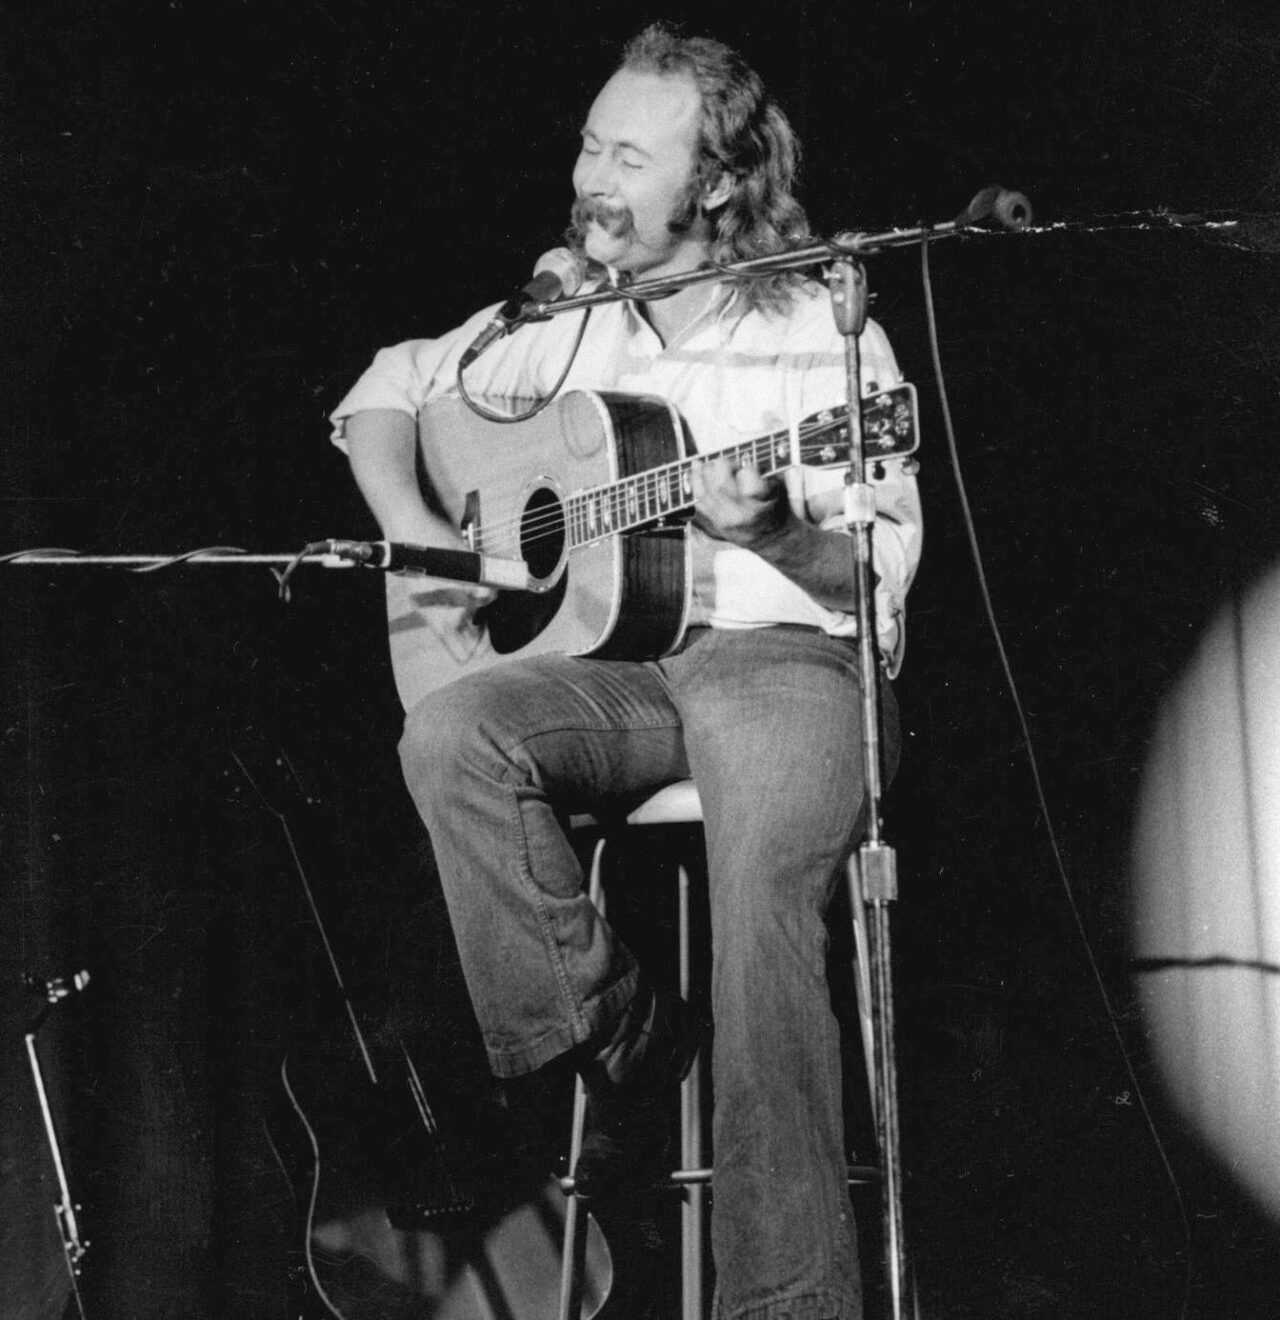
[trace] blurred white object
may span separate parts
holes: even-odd
[[[1134,837],[1132,931],[1134,957],[1140,961],[1137,982],[1157,1064],[1174,1103],[1242,1185],[1280,1218],[1280,857],[1280,569],[1224,609],[1204,636],[1182,677],[1164,700],[1145,769]]]

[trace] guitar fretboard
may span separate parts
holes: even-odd
[[[793,465],[790,434],[784,431],[762,436],[710,455],[700,455],[657,467],[608,485],[586,489],[569,497],[565,503],[568,545],[574,548],[674,516],[693,508],[692,473],[695,467],[713,457],[731,457],[741,464],[749,464],[765,475],[771,475]],[[830,422],[802,428],[809,435],[840,430],[843,422],[834,418]]]
[[[661,521],[693,508],[692,470],[711,457],[729,456],[769,476],[797,464],[827,467],[845,462],[849,440],[848,418],[842,411],[824,410],[805,419],[796,429],[799,453],[793,455],[791,431],[783,430],[764,435],[713,454],[694,456],[640,472],[616,482],[582,490],[564,500],[564,530],[569,550]],[[914,388],[906,383],[861,399],[862,454],[866,462],[914,452],[918,440]]]

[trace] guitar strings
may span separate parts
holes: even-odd
[[[788,438],[785,431],[760,437],[714,455],[702,455],[660,466],[610,484],[579,491],[540,513],[490,525],[477,536],[477,546],[483,550],[485,535],[504,538],[518,527],[523,545],[565,536],[566,528],[572,523],[571,549],[594,543],[692,506],[691,500],[677,496],[685,494],[684,474],[706,459],[732,453],[757,460],[776,454]],[[842,417],[828,422],[801,423],[797,433],[802,441],[842,428]],[[787,461],[767,469],[772,472],[792,465],[788,446]],[[673,491],[670,478],[681,477]],[[607,491],[607,498],[601,501],[599,495]],[[646,512],[637,512],[643,503]]]
[[[692,503],[684,494],[686,488],[685,475],[698,464],[727,453],[736,453],[738,457],[762,458],[761,443],[768,440],[770,451],[777,440],[770,437],[764,437],[713,455],[703,455],[678,461],[604,485],[578,491],[539,513],[489,525],[481,531],[477,544],[482,544],[486,536],[503,538],[518,530],[522,544],[562,536],[571,520],[588,530],[594,522],[601,530],[574,541],[574,546],[590,544],[633,526],[676,512]],[[659,492],[665,488],[669,497],[666,506],[643,518],[631,515],[629,508],[661,499]],[[671,477],[677,478],[673,489]]]
[[[478,552],[517,533],[523,545],[564,536],[571,521],[588,533],[584,538],[573,540],[573,547],[591,544],[632,526],[636,526],[690,506],[692,501],[684,497],[687,475],[698,464],[730,454],[757,462],[775,455],[781,445],[788,444],[787,461],[769,469],[770,473],[791,465],[788,432],[777,432],[710,454],[678,460],[608,484],[578,491],[545,510],[482,527],[476,542]],[[801,441],[839,429],[845,419],[837,418],[827,422],[802,422],[797,430]],[[630,513],[633,506],[661,504],[664,490],[669,503],[643,518]],[[597,534],[589,531],[593,523],[601,527]]]
[[[478,542],[483,542],[486,530],[491,537],[505,535],[519,526],[524,544],[563,535],[570,519],[587,534],[572,541],[574,549],[690,506],[693,502],[686,497],[684,476],[697,464],[729,452],[758,461],[773,456],[788,438],[786,433],[773,433],[711,455],[701,455],[667,464],[610,484],[577,492],[552,508],[531,516],[492,525],[482,531]],[[799,433],[802,440],[840,428],[841,418],[829,422],[800,424]],[[768,470],[773,471],[791,465],[788,445],[787,461]],[[640,516],[635,510],[642,504],[653,511]],[[594,523],[601,527],[598,533],[590,531]],[[674,490],[670,478],[678,478]],[[607,492],[607,497],[601,502],[599,495]]]

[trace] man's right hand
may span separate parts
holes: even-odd
[[[427,507],[418,483],[416,467],[416,423],[410,415],[393,410],[367,410],[347,417],[344,427],[349,460],[356,481],[380,527],[385,540],[440,549],[465,550],[469,548],[457,530]],[[469,598],[469,613],[491,602],[497,594],[493,588],[456,582],[461,598]]]
[[[424,504],[421,517],[400,519],[383,526],[383,538],[389,542],[419,546],[442,550],[471,551],[463,536],[443,520],[429,511]],[[498,593],[496,588],[455,579],[437,579],[449,582],[460,603],[467,602],[462,612],[467,617],[494,600]],[[428,576],[409,571],[401,575],[409,579]]]

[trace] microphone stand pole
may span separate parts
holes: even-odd
[[[862,711],[861,719],[867,828],[863,842],[848,862],[847,877],[851,907],[858,925],[860,911],[867,913],[865,963],[858,983],[870,989],[872,1103],[881,1162],[885,1266],[889,1284],[891,1320],[901,1320],[905,1278],[899,1125],[895,1060],[889,916],[888,903],[897,896],[896,854],[881,838],[882,760],[879,693],[880,660],[876,638],[872,560],[872,534],[876,517],[875,489],[865,480],[861,410],[861,359],[859,339],[867,320],[868,294],[864,266],[843,254],[826,271],[834,319],[845,344],[849,456],[844,492],[844,515],[852,543]]]
[[[24,1033],[24,1043],[42,1118],[60,1199],[54,1206],[64,1258],[68,1272],[75,1315],[81,1320],[87,1320],[79,1285],[83,1258],[90,1244],[81,1235],[76,1213],[82,1208],[73,1201],[64,1164],[53,1115],[37,1050],[36,1037],[57,1003],[88,984],[88,972],[82,972],[71,978],[55,978],[45,982],[42,988],[47,1002]],[[32,989],[40,984],[31,980]]]

